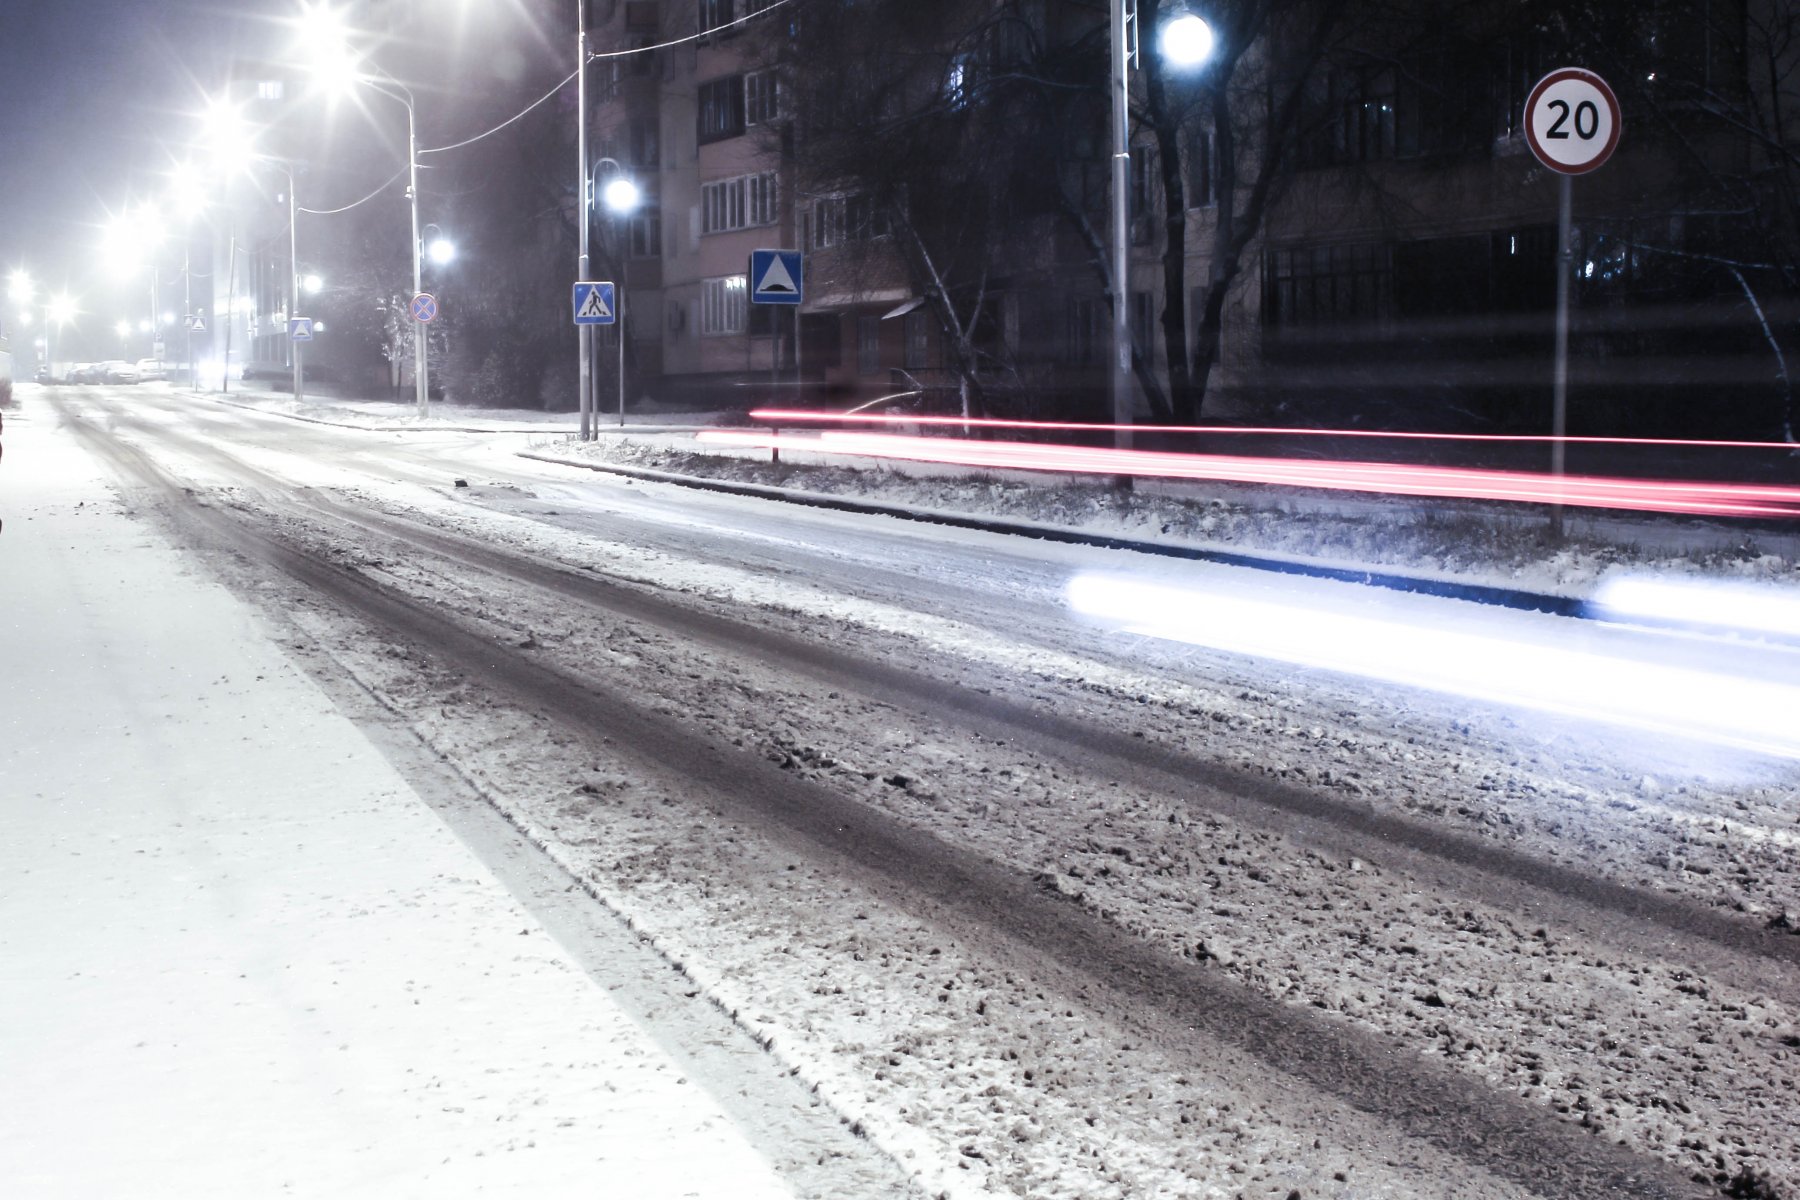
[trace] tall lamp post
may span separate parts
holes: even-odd
[[[416,102],[409,88],[384,72],[364,70],[348,43],[348,33],[339,14],[324,4],[304,5],[298,26],[315,71],[340,90],[358,84],[405,106],[408,120],[408,197],[410,209],[413,296],[422,292],[422,248],[420,238]],[[418,417],[422,420],[429,416],[425,323],[414,317],[415,392]]]
[[[408,195],[411,224],[411,250],[413,295],[418,296],[422,291],[422,249],[419,216],[418,163],[416,125],[416,105],[410,90],[396,80],[383,75],[380,80],[358,75],[357,81],[380,94],[404,104],[408,120]],[[429,417],[427,345],[425,322],[415,318],[413,324],[416,412],[420,421]],[[398,90],[390,92],[384,83]]]
[[[588,57],[586,24],[587,0],[577,0],[578,28],[577,48],[578,60],[578,105],[579,241],[577,282],[588,282],[590,269],[590,229],[591,182],[587,145],[588,109],[586,87],[586,70]],[[591,355],[592,339],[591,326],[577,325],[578,345],[578,396],[580,439],[583,443],[592,439]]]
[[[21,322],[28,326],[31,318],[31,309],[35,290],[29,272],[22,268],[13,270],[9,278],[8,299],[20,312]]]
[[[259,160],[272,166],[286,177],[290,254],[287,295],[287,316],[290,322],[297,315],[300,289],[297,253],[297,202],[295,178],[291,163],[282,159],[259,155]],[[293,393],[297,404],[304,400],[302,343],[294,341],[290,335],[287,339],[292,368]],[[291,333],[291,326],[284,333]]]
[[[53,357],[53,331],[58,329],[74,320],[79,303],[65,292],[47,300],[45,307],[45,365],[54,376]]]
[[[1129,104],[1130,67],[1139,55],[1138,0],[1111,0],[1111,26],[1110,117],[1112,149],[1111,204],[1113,323],[1113,349],[1110,385],[1116,448],[1130,448],[1134,404],[1131,373],[1132,338],[1130,326],[1128,192],[1130,153]],[[1211,56],[1214,39],[1210,26],[1188,8],[1185,0],[1179,0],[1163,20],[1158,51],[1175,66],[1196,67]]]
[[[595,161],[591,170],[584,177],[583,234],[591,218],[592,197],[598,194],[608,210],[617,216],[628,215],[636,210],[642,198],[641,190],[617,160],[604,156]],[[623,254],[622,250],[616,255],[621,274],[614,291],[614,333],[618,340],[618,370],[619,424],[624,425],[625,407],[625,349],[623,311],[624,305]],[[615,173],[602,192],[595,183],[599,169],[609,164]],[[590,384],[596,397],[598,389],[597,372],[590,365],[584,373],[584,384]],[[587,327],[590,335],[585,347],[591,360],[593,351],[592,327]],[[590,400],[586,403],[584,414],[591,412],[597,415],[598,405]]]

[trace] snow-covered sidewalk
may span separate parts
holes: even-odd
[[[0,1180],[7,1197],[465,1196],[786,1197],[792,1193],[761,1153],[656,1041],[552,938],[227,591],[192,572],[146,522],[132,517],[99,469],[32,403],[8,413],[0,500],[0,820]]]

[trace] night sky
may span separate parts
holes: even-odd
[[[109,215],[166,192],[171,167],[193,156],[198,112],[234,73],[242,80],[268,73],[255,64],[292,59],[299,0],[0,0],[0,274],[25,267],[39,292],[66,290],[81,298],[84,324],[117,319],[111,293],[126,289],[135,300],[141,285],[119,280],[99,249]],[[418,98],[421,146],[468,136],[516,109],[519,96],[537,94],[573,64],[573,4],[550,0],[361,0],[358,19],[383,24],[390,36],[369,38],[366,49],[380,69],[406,79]],[[361,104],[294,103],[283,127],[266,132],[261,149],[309,161],[301,202],[324,206],[353,199],[404,164],[405,112],[377,99]],[[0,289],[0,312],[19,349],[17,316]],[[330,237],[329,226],[309,232]]]
[[[220,79],[233,53],[267,41],[272,23],[249,14],[271,8],[260,4],[147,3],[137,0],[0,0],[0,268],[27,267],[39,283],[85,294],[105,284],[105,268],[96,246],[108,213],[155,189],[192,134],[190,116]]]

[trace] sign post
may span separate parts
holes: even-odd
[[[304,401],[303,345],[314,340],[314,319],[303,317],[290,318],[288,323],[294,364],[294,393],[296,405]]]
[[[572,295],[573,321],[578,329],[583,329],[589,339],[586,349],[591,354],[593,348],[591,326],[619,324],[619,293],[614,281],[583,281],[574,283]],[[584,376],[581,392],[583,441],[589,437],[589,415],[591,402],[588,391],[587,360],[585,355],[583,360]],[[624,353],[622,327],[619,331],[619,424],[624,424]]]
[[[1553,387],[1552,474],[1559,482],[1564,474],[1567,403],[1569,297],[1572,272],[1572,177],[1596,170],[1612,156],[1623,127],[1617,98],[1601,76],[1579,68],[1562,68],[1549,73],[1535,85],[1526,102],[1524,126],[1528,144],[1540,163],[1559,174],[1557,293]],[[1551,507],[1551,535],[1558,539],[1564,531],[1561,500]]]
[[[804,296],[804,260],[802,250],[759,249],[752,251],[749,267],[750,303],[757,304],[790,306],[794,311],[793,336],[795,368],[795,404],[799,403],[801,367],[800,310]],[[771,337],[771,368],[772,390],[778,362],[777,338]]]

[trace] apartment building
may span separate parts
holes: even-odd
[[[1613,163],[1576,184],[1575,426],[1676,431],[1699,386],[1711,405],[1759,403],[1782,347],[1754,316],[1761,296],[1782,302],[1726,203],[1731,181],[1757,177],[1754,148],[1686,97],[1747,91],[1745,15],[1763,0],[1659,0],[1631,19],[1631,40],[1597,48],[1518,18],[1511,6],[1418,6],[1417,20],[1393,36],[1355,23],[1308,72],[1304,105],[1284,137],[1285,173],[1254,237],[1238,256],[1205,414],[1257,413],[1381,424],[1538,428],[1548,397],[1548,359],[1556,279],[1556,179],[1530,156],[1520,125],[1526,91],[1553,65],[1619,71],[1627,132]],[[785,70],[769,46],[790,16],[759,0],[599,0],[592,14],[596,53],[665,45],[654,53],[600,60],[590,76],[597,150],[645,184],[649,203],[630,220],[602,219],[595,255],[624,282],[626,355],[635,394],[701,407],[777,395],[839,408],[907,390],[953,404],[956,332],[891,234],[892,212],[870,197],[802,176]],[[1104,273],[1107,190],[1104,99],[1098,93],[1061,114],[1051,136],[1067,198],[1020,210],[960,349],[978,345],[998,408],[1029,414],[1104,417],[1111,318]],[[1231,187],[1237,217],[1268,145],[1239,138],[1235,163],[1223,165],[1207,107],[1191,105],[1179,136],[1187,353],[1193,354],[1214,260],[1222,188]],[[1165,195],[1154,140],[1139,128],[1130,167],[1130,330],[1152,376],[1166,380]],[[1092,43],[1103,12],[1054,0],[970,0],[969,12],[1006,10],[997,32],[1027,30],[1035,49]],[[806,302],[798,312],[749,304],[748,255],[759,247],[801,248],[807,257]],[[940,99],[980,104],[979,72],[1005,69],[1010,51],[999,36],[980,46],[943,46]],[[1257,74],[1258,52],[1236,82],[1250,92],[1280,83]],[[1735,274],[1708,260],[1752,263]]]
[[[769,397],[841,400],[892,391],[898,370],[933,368],[934,335],[896,265],[870,272],[861,255],[854,271],[837,262],[846,243],[880,238],[880,216],[852,194],[814,194],[796,176],[782,69],[769,64],[767,0],[601,0],[591,11],[591,45],[600,58],[590,69],[592,146],[600,186],[615,168],[628,172],[646,192],[644,207],[629,218],[599,217],[595,270],[612,269],[623,282],[627,368],[635,393],[683,407],[761,402]],[[798,308],[751,304],[748,265],[752,250],[801,249],[806,261],[805,303]],[[601,354],[617,353],[616,332],[603,334]],[[671,44],[670,48],[615,57],[618,51]]]

